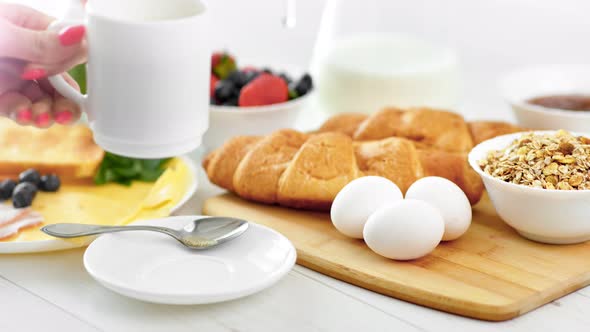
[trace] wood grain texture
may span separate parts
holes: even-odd
[[[498,321],[505,320],[518,316],[586,285],[590,284],[590,261],[586,258],[590,250],[590,243],[560,246],[540,244],[522,238],[497,216],[487,196],[474,209],[473,223],[468,232],[458,240],[441,243],[433,253],[421,259],[405,262],[389,260],[374,253],[360,240],[349,239],[340,234],[332,225],[328,214],[301,211],[247,202],[230,194],[226,194],[205,200],[203,214],[239,217],[268,226],[280,232],[290,239],[297,249],[298,259],[297,263],[327,275],[376,292],[418,304],[461,315],[480,319]]]

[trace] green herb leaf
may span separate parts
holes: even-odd
[[[157,180],[161,175],[164,171],[165,170],[161,170],[157,169],[159,170],[144,170],[140,175],[138,179],[141,181],[148,182],[152,182]]]
[[[106,168],[101,165],[101,167],[99,167],[98,171],[94,178],[94,180],[95,184],[100,185],[104,184],[106,183],[105,172]]]
[[[153,182],[157,180],[165,170],[165,165],[171,158],[159,159],[140,159],[125,157],[106,152],[104,157],[94,178],[95,184],[100,185],[112,182],[130,186],[133,180],[148,182]]]
[[[83,94],[87,93],[86,92],[86,65],[85,63],[76,66],[69,71],[70,76],[77,82],[80,87],[80,92]]]
[[[127,178],[133,178],[140,174],[137,169],[133,168],[129,168],[115,167],[117,168],[112,168],[112,171],[117,174],[118,177]]]
[[[289,100],[298,98],[299,96],[299,95],[296,90],[289,90],[288,92],[288,96]]]
[[[171,159],[169,158],[165,159],[155,159],[143,160],[143,165],[145,169],[155,170],[161,168]]]

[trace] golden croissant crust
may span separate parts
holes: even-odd
[[[447,151],[469,152],[473,146],[493,137],[525,130],[522,128],[505,122],[491,121],[483,121],[467,122],[458,114],[446,111],[426,108],[411,108],[404,110],[393,108],[386,108],[370,116],[364,114],[346,113],[333,116],[324,123],[317,132],[326,132],[337,131],[360,141],[381,139],[394,136],[406,138],[415,142],[418,147],[439,149]]]
[[[481,140],[502,134],[518,131],[520,128],[508,124],[489,122],[466,123],[461,116],[449,112],[425,109],[405,110],[387,109],[370,116],[355,114],[340,114],[329,119],[317,132],[304,133],[288,129],[280,130],[264,137],[242,136],[233,138],[205,158],[203,165],[211,182],[249,200],[270,204],[278,204],[289,207],[316,210],[328,210],[337,193],[349,182],[359,177],[370,175],[382,176],[391,180],[404,192],[418,179],[425,176],[441,176],[453,181],[464,191],[472,204],[478,203],[483,191],[483,185],[478,175],[468,166],[465,153]],[[475,136],[473,130],[479,131]]]

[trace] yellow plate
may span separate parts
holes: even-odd
[[[97,186],[90,182],[71,184],[63,184],[58,193],[38,193],[31,208],[44,216],[44,224],[23,230],[16,235],[6,240],[0,241],[0,253],[24,253],[60,250],[85,246],[94,239],[90,237],[68,240],[57,239],[42,233],[39,229],[44,225],[54,223],[66,222],[111,225],[123,225],[137,220],[161,218],[168,216],[183,205],[194,193],[197,187],[196,168],[193,162],[187,157],[179,157],[172,160],[168,165],[166,170],[155,183],[134,182],[130,187],[117,184],[110,184]]]

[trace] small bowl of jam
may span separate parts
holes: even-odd
[[[509,74],[502,80],[500,84],[504,97],[512,107],[518,122],[521,126],[533,129],[565,129],[571,131],[585,132],[590,130],[590,65],[546,65],[526,68]]]
[[[590,111],[590,94],[585,95],[581,94],[560,94],[558,95],[551,95],[535,97],[527,100],[526,102],[533,105],[537,105],[545,108],[552,109],[564,110],[577,111]]]

